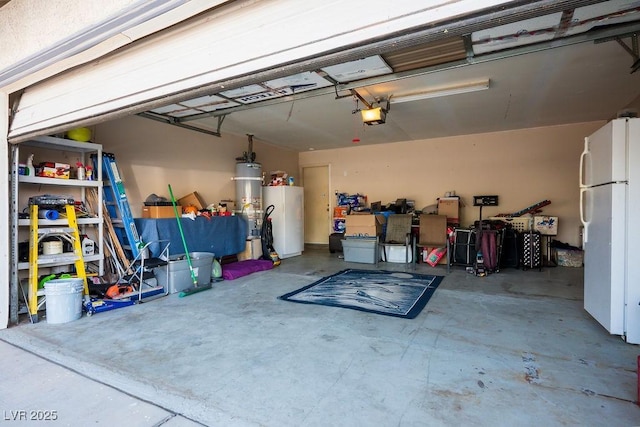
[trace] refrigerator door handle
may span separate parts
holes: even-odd
[[[585,171],[584,164],[585,166],[585,160],[590,153],[589,148],[589,138],[585,136],[584,143],[584,149],[580,156],[579,173],[579,185],[581,189],[587,186],[586,179],[584,175]]]
[[[592,189],[588,188],[580,188],[580,219],[584,227],[583,232],[583,243],[586,243],[588,240],[588,229],[591,222],[586,220],[585,209],[586,211],[585,202],[585,194]]]

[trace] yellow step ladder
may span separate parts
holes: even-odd
[[[39,212],[39,204],[30,204],[29,269],[28,312],[32,323],[38,323],[38,310],[39,304],[38,297],[42,297],[44,293],[38,291],[39,279],[38,267],[50,267],[74,263],[77,277],[83,279],[85,296],[89,294],[79,230],[74,205],[70,204],[65,205],[66,223],[59,226],[40,227]],[[52,236],[58,237],[72,244],[73,251],[59,254],[39,254],[39,246],[43,239]]]

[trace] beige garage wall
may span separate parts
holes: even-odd
[[[474,195],[497,194],[500,199],[499,207],[483,208],[483,218],[498,214],[516,211],[545,199],[553,202],[542,213],[559,217],[559,241],[579,245],[579,209],[578,168],[585,137],[602,126],[604,121],[578,124],[370,146],[349,146],[341,149],[296,153],[262,143],[258,135],[254,136],[254,151],[265,172],[280,169],[295,175],[305,166],[330,164],[330,191],[366,194],[370,202],[378,200],[388,204],[399,198],[414,200],[418,209],[434,204],[446,191],[455,191],[466,204],[461,213],[461,221],[466,227],[479,218],[479,208],[472,206]],[[152,193],[168,197],[167,184],[171,184],[176,198],[197,190],[208,204],[235,198],[235,186],[231,179],[235,174],[236,157],[240,157],[248,148],[247,137],[224,134],[219,138],[133,116],[95,126],[95,142],[103,144],[105,151],[115,153],[127,190],[134,216],[140,216],[143,199]]]
[[[552,204],[544,208],[543,215],[559,216],[559,229],[558,240],[575,245],[579,245],[579,193],[578,189],[579,157],[584,145],[584,138],[605,123],[594,122],[578,124],[444,138],[370,146],[352,146],[342,149],[300,153],[300,167],[322,164],[331,164],[331,192],[357,193],[366,194],[369,202],[381,200],[383,204],[393,202],[398,198],[414,199],[417,210],[432,205],[448,191],[454,191],[466,204],[461,213],[462,226],[468,226],[479,218],[479,208],[473,206],[473,195],[499,195],[499,207],[485,207],[482,214],[484,218],[501,213],[515,212],[543,200],[550,200]]]
[[[176,198],[197,190],[207,204],[220,202],[227,199],[235,200],[235,183],[230,179],[235,176],[236,157],[241,157],[248,149],[248,137],[224,134],[221,138],[172,126],[136,116],[133,116],[95,126],[94,142],[103,144],[103,151],[114,153],[123,178],[133,215],[137,217],[141,215],[142,204],[149,194],[154,193],[160,196],[169,197],[168,184],[170,184]],[[295,152],[279,149],[260,142],[259,136],[254,136],[253,150],[256,154],[256,162],[261,163],[264,171],[268,173],[273,170],[298,171],[298,156]]]

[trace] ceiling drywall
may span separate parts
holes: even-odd
[[[632,102],[640,92],[640,74],[629,74],[630,57],[614,43],[606,44],[584,44],[520,56],[377,85],[367,86],[357,90],[367,99],[389,94],[410,92],[420,87],[441,86],[484,78],[491,80],[489,90],[396,104],[392,100],[385,124],[373,126],[364,126],[359,114],[351,114],[356,105],[352,97],[337,99],[331,94],[235,112],[226,117],[221,128],[222,133],[252,133],[259,139],[296,150],[338,148],[352,145],[354,138],[360,139],[360,144],[372,144],[554,125],[558,124],[610,119]],[[198,120],[199,125],[217,126],[216,118]]]
[[[146,113],[158,119],[199,128],[215,133],[252,134],[261,141],[298,151],[339,148],[356,144],[374,144],[610,119],[622,112],[636,109],[640,90],[640,72],[632,74],[632,65],[639,59],[636,33],[640,28],[640,1],[619,0],[600,3],[549,14],[541,10],[538,16],[507,25],[499,25],[464,35],[416,46],[396,52],[390,51],[330,67],[168,105]],[[400,103],[394,101],[402,95],[458,86],[478,81],[489,81],[489,89]],[[383,108],[390,99],[386,123],[373,126],[364,125],[358,111],[378,100]]]

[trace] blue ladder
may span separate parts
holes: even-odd
[[[103,189],[105,206],[113,224],[114,231],[122,247],[126,252],[128,259],[132,260],[138,257],[142,242],[137,230],[131,211],[122,180],[116,163],[114,154],[110,153],[103,153],[103,177],[109,178],[103,184]],[[92,156],[94,167],[97,171],[97,158]]]

